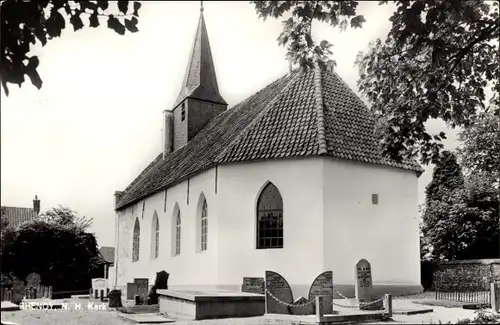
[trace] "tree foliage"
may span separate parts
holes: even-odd
[[[43,284],[55,286],[53,291],[87,289],[91,279],[100,270],[99,265],[101,258],[95,237],[91,234],[86,233],[78,223],[78,219],[73,219],[66,214],[56,221],[59,215],[55,219],[37,218],[22,224],[16,228],[9,228],[8,233],[9,240],[2,244],[2,253],[1,257],[2,267],[2,273],[10,273],[21,279],[25,279],[29,273],[34,272],[40,274]]]
[[[362,15],[356,15],[357,1],[251,1],[255,6],[256,11],[260,18],[266,19],[269,17],[276,18],[280,18],[290,10],[292,16],[283,22],[283,31],[277,40],[280,46],[286,46],[287,50],[286,58],[293,63],[311,67],[316,62],[325,64],[334,63],[331,57],[333,45],[324,39],[317,46],[311,35],[313,19],[327,23],[333,27],[339,26],[344,31],[349,25],[354,28],[362,27],[362,23],[366,21]]]
[[[0,9],[1,51],[1,62],[0,75],[4,92],[8,95],[8,83],[20,85],[25,81],[25,76],[29,77],[33,85],[40,89],[42,85],[42,80],[38,72],[40,62],[38,57],[30,54],[31,46],[39,42],[43,47],[51,40],[61,36],[61,32],[68,26],[68,20],[75,32],[85,27],[85,21],[92,28],[99,27],[106,18],[107,27],[122,35],[127,31],[138,32],[137,24],[141,3],[137,1],[118,1],[117,5],[119,13],[108,13],[111,1],[73,1],[51,0],[2,0]]]
[[[480,114],[473,125],[459,133],[458,137],[461,142],[461,146],[458,151],[461,165],[468,171],[473,172],[483,171],[491,174],[498,187],[500,182],[500,130],[499,117],[494,115],[493,109]]]
[[[368,99],[372,110],[379,119],[378,129],[384,154],[396,160],[419,157],[422,163],[437,162],[443,149],[442,139],[446,138],[445,133],[432,134],[424,127],[427,120],[441,118],[452,127],[467,127],[471,125],[478,110],[485,107],[485,88],[490,84],[494,92],[493,102],[498,103],[500,89],[499,78],[499,60],[498,39],[500,35],[500,22],[498,10],[498,1],[474,0],[400,0],[395,2],[396,10],[390,18],[392,27],[386,38],[374,41],[366,53],[359,53],[356,60],[360,73],[358,88]],[[331,53],[331,43],[323,49],[314,42],[311,35],[310,21],[314,19],[345,28],[349,18],[352,27],[361,27],[365,19],[356,13],[357,1],[285,1],[252,1],[260,18],[279,18],[287,12],[292,12],[292,18],[284,22],[284,29],[278,40],[278,44],[287,46],[289,58],[302,65],[310,65],[312,61],[323,62]],[[380,0],[381,5],[389,3]]]
[[[433,179],[426,189],[426,199],[423,216],[423,241],[431,247],[431,254],[434,259],[449,259],[491,258],[497,257],[499,253],[498,249],[499,233],[498,229],[499,217],[499,203],[497,194],[492,182],[491,174],[478,172],[469,175],[464,179],[454,154],[445,151],[442,158],[435,167],[433,174]]]
[[[465,127],[470,126],[479,110],[484,109],[485,101],[485,89],[490,83],[495,93],[494,101],[498,101],[499,82],[498,84],[499,66],[498,39],[500,35],[500,21],[498,15],[498,2],[489,2],[482,0],[452,0],[448,1],[432,0],[419,0],[415,1],[397,1],[397,10],[390,19],[392,27],[385,40],[378,39],[371,44],[368,52],[359,54],[356,62],[360,70],[359,89],[370,101],[373,111],[385,120],[383,144],[386,152],[394,158],[420,155],[423,163],[436,162],[443,147],[441,140],[445,138],[445,133],[430,134],[423,124],[430,119],[442,118],[450,127],[460,126]]]
[[[66,207],[59,205],[59,206],[46,211],[39,215],[39,218],[49,223],[58,224],[69,227],[74,227],[78,229],[83,231],[87,230],[91,226],[93,222],[93,218],[81,217],[77,216],[76,212]]]

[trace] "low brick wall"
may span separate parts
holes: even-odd
[[[434,284],[443,287],[451,286],[456,287],[462,285],[468,285],[474,282],[489,283],[493,281],[500,281],[500,259],[479,259],[477,260],[464,260],[448,261],[439,263],[435,272],[434,273]]]

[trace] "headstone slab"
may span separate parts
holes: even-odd
[[[12,291],[12,302],[16,304],[19,304],[22,300],[25,295],[26,294],[25,289],[24,281],[23,281],[19,279],[15,279],[13,280]]]
[[[39,274],[36,273],[32,273],[28,275],[26,279],[26,286],[29,287],[39,287],[41,283],[41,278]]]
[[[291,289],[287,281],[279,274],[275,272],[271,271],[265,271],[265,294],[266,314],[290,314],[289,308],[285,305],[275,300],[277,299],[282,302],[289,304],[293,304],[293,297]],[[270,292],[272,295],[271,297]]]
[[[309,300],[304,297],[300,297],[294,300],[294,306],[290,306],[289,309],[290,314],[295,315],[311,315],[315,313],[315,307],[314,305],[309,303]]]
[[[169,273],[163,270],[161,271],[156,273],[156,277],[154,285],[156,289],[168,289],[168,285]]]
[[[121,297],[121,290],[111,290],[108,295],[109,299],[109,303],[108,307],[113,308],[119,308],[123,306],[122,304]]]
[[[145,300],[148,294],[149,290],[149,279],[147,278],[134,278],[134,282],[137,286],[137,296],[138,294],[141,298]]]
[[[265,293],[265,289],[264,278],[258,277],[244,277],[243,279],[243,283],[241,289],[242,292],[259,294],[263,294]]]
[[[127,299],[128,300],[132,300],[137,293],[137,291],[138,287],[136,283],[127,283],[126,295]]]
[[[95,290],[106,290],[108,286],[107,283],[107,279],[103,278],[93,278],[92,281],[92,289]]]
[[[308,300],[314,302],[317,296],[323,296],[323,309],[325,313],[330,314],[333,310],[333,304],[332,306],[333,298],[333,271],[325,271],[316,277],[311,286],[309,290],[308,296]]]
[[[372,282],[371,265],[366,259],[362,259],[356,264],[355,273],[356,282],[355,287],[355,295],[357,300],[361,302],[370,302],[372,297],[371,298],[372,292]]]

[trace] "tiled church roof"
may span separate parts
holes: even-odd
[[[270,159],[316,156],[326,156],[394,167],[419,172],[424,170],[414,161],[406,161],[399,163],[383,158],[374,134],[375,119],[364,104],[348,86],[333,72],[316,68],[307,70],[296,70],[277,80],[249,98],[214,118],[185,146],[171,153],[163,160],[161,154],[130,184],[121,197],[116,207],[120,209],[219,164]]]

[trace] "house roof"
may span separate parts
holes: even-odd
[[[37,215],[34,210],[33,208],[14,207],[10,207],[2,206],[1,209],[1,215],[7,217],[10,223],[17,223],[26,221],[31,219]],[[18,224],[13,224],[14,227]]]
[[[201,7],[200,17],[189,61],[186,70],[185,75],[180,92],[174,105],[174,108],[183,101],[186,97],[194,98],[227,105],[227,103],[222,97],[219,91],[218,86],[215,69],[212,57],[207,30],[203,14],[203,7]]]
[[[100,252],[103,259],[106,263],[114,263],[114,259],[115,249],[114,247],[108,247],[104,246],[100,248]]]
[[[329,70],[317,68],[307,70],[298,69],[280,78],[244,101],[214,118],[191,140],[187,144],[163,158],[161,154],[125,189],[116,206],[118,210],[219,164],[261,160],[300,157],[324,156],[394,167],[421,173],[423,170],[417,162],[408,160],[398,163],[382,156],[377,139],[374,134],[375,118],[364,104],[336,73]]]

